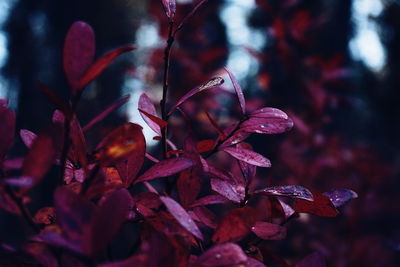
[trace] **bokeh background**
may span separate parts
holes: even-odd
[[[332,219],[304,216],[289,225],[288,239],[268,243],[272,255],[277,254],[290,264],[316,250],[326,256],[329,266],[397,266],[400,261],[400,149],[400,0],[209,0],[188,23],[178,35],[172,55],[170,101],[215,75],[226,75],[221,69],[227,65],[238,78],[244,90],[249,110],[265,106],[280,108],[293,118],[295,126],[291,132],[277,136],[260,137],[254,136],[250,140],[256,150],[272,160],[272,168],[258,172],[258,183],[271,185],[300,184],[318,193],[337,188],[350,188],[358,193],[359,198],[343,208],[339,217]],[[44,82],[66,100],[69,93],[62,67],[62,52],[65,35],[70,25],[77,20],[87,21],[95,30],[98,56],[111,49],[125,44],[134,43],[139,49],[121,57],[86,90],[78,112],[85,123],[122,94],[131,94],[131,100],[121,111],[110,116],[88,133],[89,145],[94,146],[109,130],[125,121],[141,122],[136,103],[142,92],[146,92],[156,100],[161,98],[163,53],[167,31],[167,20],[159,0],[34,0],[0,0],[0,98],[8,98],[11,106],[17,113],[17,128],[37,132],[50,122],[53,107],[35,86],[36,81]],[[240,113],[230,82],[226,82],[226,90],[204,93],[184,106],[201,138],[210,138],[214,134],[203,111],[209,111],[222,127],[230,124]],[[18,242],[18,233],[5,231],[15,222],[2,213],[1,238],[12,243]],[[179,145],[186,131],[183,117],[175,116],[171,122],[175,135],[170,137]],[[178,0],[177,22],[192,9],[197,0]],[[26,151],[20,140],[16,140],[11,155],[22,156]],[[155,152],[159,148],[147,129],[148,144]],[[280,266],[275,262],[267,266]]]

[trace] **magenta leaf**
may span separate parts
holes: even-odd
[[[36,134],[30,131],[25,129],[21,129],[20,132],[20,136],[23,142],[27,148],[30,148],[32,145],[37,136]]]
[[[266,222],[256,222],[256,224],[251,228],[252,232],[258,236],[260,238],[266,240],[280,240],[285,238],[286,236],[286,228],[283,227],[277,224],[274,224]]]
[[[315,252],[310,254],[297,263],[296,263],[294,267],[326,267],[326,263],[324,258],[319,252]]]
[[[121,189],[113,192],[106,196],[105,200],[101,201],[98,211],[93,218],[92,225],[92,252],[97,252],[102,250],[113,238],[116,235],[127,218],[132,201],[132,197],[126,189]]]
[[[176,0],[162,0],[162,5],[163,3],[164,10],[168,18],[172,20],[175,15],[176,11]]]
[[[1,122],[0,131],[0,164],[1,164],[5,157],[6,153],[10,148],[12,144],[15,132],[15,113],[10,109],[4,105],[0,105],[0,124]]]
[[[64,45],[64,49],[63,64],[66,75],[74,94],[76,93],[77,89],[79,89],[79,82],[81,78],[85,72],[92,63],[94,58],[95,50],[95,35],[91,26],[86,23],[81,21],[76,21],[70,28],[67,34]]]
[[[153,102],[147,94],[144,93],[140,96],[138,104],[138,109],[139,109],[148,113],[154,116],[158,116],[157,115],[156,109]],[[143,119],[154,132],[161,136],[161,133],[160,126],[148,117],[143,115],[144,114],[140,113]]]
[[[241,247],[233,243],[227,243],[223,244],[218,244],[212,247],[205,252],[197,258],[195,262],[195,266],[209,267],[232,266],[240,266],[244,265],[247,261],[247,257],[241,248]]]
[[[167,177],[173,175],[182,171],[194,165],[193,161],[187,158],[183,157],[179,157],[177,158],[173,158],[161,161],[153,166],[142,175],[136,180],[135,179],[134,184],[145,181],[147,181],[163,177]]]
[[[251,134],[250,132],[247,132],[243,130],[238,129],[234,134],[233,132],[232,136],[227,139],[222,143],[220,147],[227,147],[232,145],[237,144],[248,138]]]
[[[293,121],[290,119],[273,118],[255,117],[250,117],[250,118],[242,123],[240,127],[240,130],[251,133],[268,134],[277,134],[289,131],[293,126]]]
[[[246,179],[250,185],[252,179],[255,177],[257,168],[255,165],[249,164],[244,161],[239,160],[239,166],[243,175],[244,179]],[[243,149],[253,150],[252,146],[250,144],[243,142],[238,144],[237,143],[237,147]]]
[[[261,167],[271,167],[271,164],[269,160],[263,156],[251,150],[243,148],[237,147],[226,147],[221,149],[237,159],[241,161],[243,161],[249,164]]]
[[[233,74],[229,69],[225,67],[225,71],[228,73],[233,85],[239,102],[242,112],[243,115],[246,114],[245,100],[242,89],[236,78]]]
[[[335,207],[337,208],[345,204],[352,199],[356,198],[358,197],[357,193],[351,190],[347,189],[336,189],[338,190],[334,190],[327,192],[323,193],[323,195],[327,196]]]
[[[102,120],[108,115],[112,112],[120,107],[129,101],[130,97],[130,95],[126,95],[122,97],[114,102],[103,111],[95,117],[87,124],[81,129],[84,131],[84,132],[88,130],[96,124],[100,122]]]
[[[218,204],[222,204],[227,202],[226,198],[220,195],[209,195],[196,200],[193,204],[192,202],[191,208],[208,205]]]
[[[288,119],[288,117],[286,113],[278,109],[269,107],[265,107],[257,110],[253,112],[249,115],[250,117],[267,118],[286,119]]]
[[[172,107],[168,113],[169,116],[177,107],[178,107],[188,99],[194,95],[198,93],[207,89],[209,89],[217,87],[223,84],[224,82],[224,80],[220,77],[214,77],[207,82],[203,84],[198,87],[194,88],[189,91],[179,99],[177,103]]]
[[[231,182],[214,178],[211,179],[211,184],[212,190],[216,192],[230,200],[236,203],[239,203],[244,200],[245,194],[245,188],[243,185],[233,184],[233,182]]]
[[[311,192],[309,190],[302,186],[292,185],[288,185],[286,186],[275,186],[269,187],[255,191],[254,194],[259,194],[277,196],[284,196],[294,198],[305,199],[303,200],[313,201],[313,196]]]
[[[118,56],[126,52],[136,49],[137,48],[133,45],[128,45],[130,46],[126,46],[118,48],[107,53],[100,58],[91,65],[80,79],[77,87],[80,91],[81,90],[87,85],[99,76]]]
[[[198,238],[198,239],[203,240],[203,236],[202,234],[195,223],[187,212],[183,209],[181,205],[171,198],[167,197],[162,197],[161,195],[160,199],[164,204],[173,217],[178,221],[181,226]]]

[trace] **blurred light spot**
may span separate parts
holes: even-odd
[[[367,67],[374,71],[380,71],[384,66],[386,59],[386,54],[382,44],[379,38],[377,26],[375,22],[371,20],[371,17],[377,17],[382,11],[383,7],[381,1],[377,0],[354,0],[352,7],[352,17],[355,27],[355,35],[349,45],[353,58],[363,61]]]
[[[230,49],[227,66],[232,70],[239,80],[244,80],[248,75],[255,74],[258,68],[258,62],[243,48],[247,47],[258,50],[264,46],[265,42],[265,35],[258,31],[251,30],[247,24],[247,19],[251,12],[255,7],[255,0],[227,0],[221,11],[221,19],[224,23],[226,27],[228,40]]]
[[[17,1],[18,0],[0,0],[0,68],[2,68],[5,64],[7,60],[8,54],[7,46],[8,42],[7,36],[6,35],[3,29],[4,24],[8,17],[11,9],[13,6]],[[7,88],[7,84],[4,79],[3,75],[1,75],[0,78],[0,98],[11,98],[8,94]],[[11,106],[13,106],[13,102],[15,101],[10,101]]]
[[[136,33],[136,42],[139,48],[148,48],[157,46],[159,44],[159,40],[158,31],[156,24],[147,23],[143,23],[138,29]]]

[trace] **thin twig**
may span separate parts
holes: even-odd
[[[167,110],[167,99],[169,83],[169,77],[170,59],[171,49],[174,42],[173,29],[174,22],[170,21],[168,25],[168,35],[167,44],[165,48],[164,55],[164,64],[163,87],[163,93],[162,98],[160,102],[162,117],[163,121],[168,121]],[[167,158],[167,126],[161,130],[162,136],[162,146],[163,154],[164,158]]]

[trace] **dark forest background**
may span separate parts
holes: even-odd
[[[394,266],[399,262],[400,240],[400,103],[400,1],[382,0],[383,10],[378,16],[369,18],[375,23],[386,54],[385,66],[379,71],[372,70],[362,61],[354,59],[350,54],[349,43],[356,32],[352,15],[352,0],[308,0],[258,0],[245,22],[252,31],[259,31],[266,35],[268,40],[259,51],[246,46],[242,49],[258,62],[258,71],[241,79],[250,108],[270,106],[282,109],[294,119],[295,128],[287,134],[265,138],[251,137],[255,150],[271,158],[272,168],[259,174],[261,183],[272,185],[300,184],[316,192],[323,192],[335,188],[350,188],[358,193],[359,198],[344,208],[340,217],[333,219],[305,216],[292,223],[288,230],[289,236],[286,240],[270,243],[271,250],[291,262],[317,249],[328,258],[328,266]],[[97,56],[113,48],[138,41],[136,32],[145,21],[158,25],[159,45],[141,51],[129,53],[119,59],[86,91],[78,112],[86,122],[123,93],[130,93],[129,81],[142,79],[143,89],[158,97],[162,76],[162,56],[167,22],[159,1],[149,0],[80,1],[76,0],[22,0],[14,2],[3,28],[7,37],[8,58],[2,72],[11,102],[17,113],[17,129],[28,129],[36,133],[49,123],[54,107],[36,87],[35,82],[40,81],[57,91],[65,99],[69,93],[62,67],[62,52],[65,35],[71,24],[78,19],[88,22],[96,32]],[[179,34],[172,56],[170,99],[177,97],[219,72],[227,63],[231,47],[225,25],[219,15],[226,1],[210,0]],[[219,119],[222,125],[240,112],[233,97],[209,93],[200,97],[186,107],[193,120],[205,121],[198,107],[206,108]],[[93,145],[110,129],[129,118],[121,113],[115,113],[89,133]],[[18,234],[5,231],[19,219],[2,212],[0,237],[8,242],[18,243]],[[193,4],[178,4],[177,20],[190,11]],[[19,140],[12,151],[13,156],[21,156],[26,150]],[[172,139],[179,140],[184,130],[176,130]],[[199,132],[208,137],[211,130],[199,127]],[[179,118],[175,126],[179,129]]]

